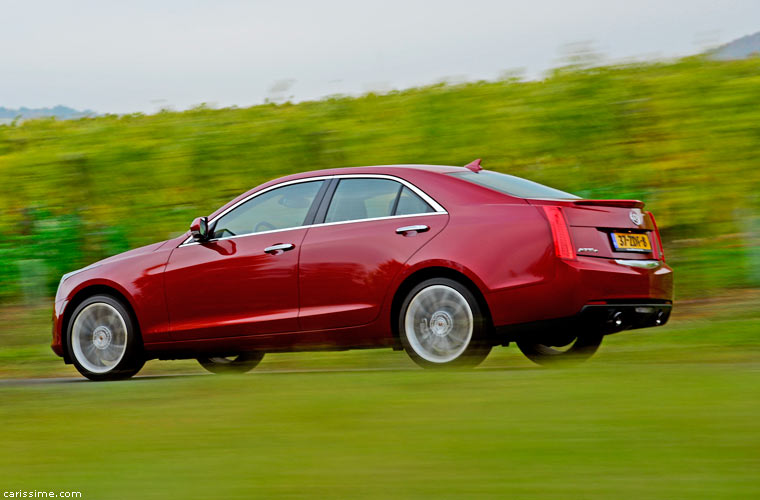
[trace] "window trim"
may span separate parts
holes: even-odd
[[[391,215],[396,215],[400,199],[403,193],[405,186],[401,185],[398,190],[395,197],[391,210]]]
[[[230,236],[208,240],[209,241],[221,241],[294,230],[313,227],[337,225],[400,218],[440,215],[447,215],[448,211],[429,195],[407,180],[387,174],[337,174],[331,175],[310,177],[283,182],[268,187],[254,193],[240,200],[224,210],[208,221],[209,227],[226,214],[255,197],[277,188],[295,184],[322,180],[326,181],[327,189],[324,184],[317,194],[309,211],[316,205],[315,219],[310,223],[299,226]],[[324,207],[325,215],[332,197],[325,194],[333,194],[339,180],[344,178],[367,178],[386,179],[396,181],[407,187],[433,208],[433,212],[387,216],[381,217],[360,219],[345,221],[314,223]],[[178,247],[202,244],[201,242],[195,241],[189,235]]]

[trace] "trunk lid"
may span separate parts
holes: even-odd
[[[529,199],[528,202],[534,205],[560,206],[566,218],[576,255],[588,257],[593,257],[638,260],[651,259],[660,259],[661,253],[655,224],[650,214],[642,210],[644,203],[637,200],[547,200]],[[641,241],[642,235],[648,239],[651,251],[629,250],[615,247],[615,242],[620,241],[619,245],[625,246],[627,241]],[[613,234],[621,235],[615,238]]]

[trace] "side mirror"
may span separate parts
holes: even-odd
[[[192,221],[190,228],[191,234],[194,240],[199,241],[207,241],[210,237],[207,217],[197,217]]]

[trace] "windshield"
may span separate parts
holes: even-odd
[[[478,172],[458,172],[450,174],[476,184],[493,189],[500,192],[517,197],[524,198],[576,199],[580,198],[572,194],[543,185],[529,180],[514,176],[497,172],[483,170]]]

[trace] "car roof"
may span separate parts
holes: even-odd
[[[290,181],[315,177],[329,176],[347,174],[380,174],[398,176],[403,178],[405,174],[424,173],[429,174],[445,174],[459,172],[465,172],[469,170],[464,167],[433,165],[414,164],[401,164],[397,165],[387,165],[352,167],[334,168],[310,171],[297,173],[270,180],[241,194],[209,215],[212,218],[230,206],[258,191],[277,184]]]
[[[396,165],[384,165],[334,168],[304,172],[282,177],[269,182],[276,183],[286,181],[318,176],[325,176],[347,174],[376,174],[401,175],[405,172],[420,171],[444,174],[462,171],[467,171],[464,167],[434,165],[416,164],[400,164]]]

